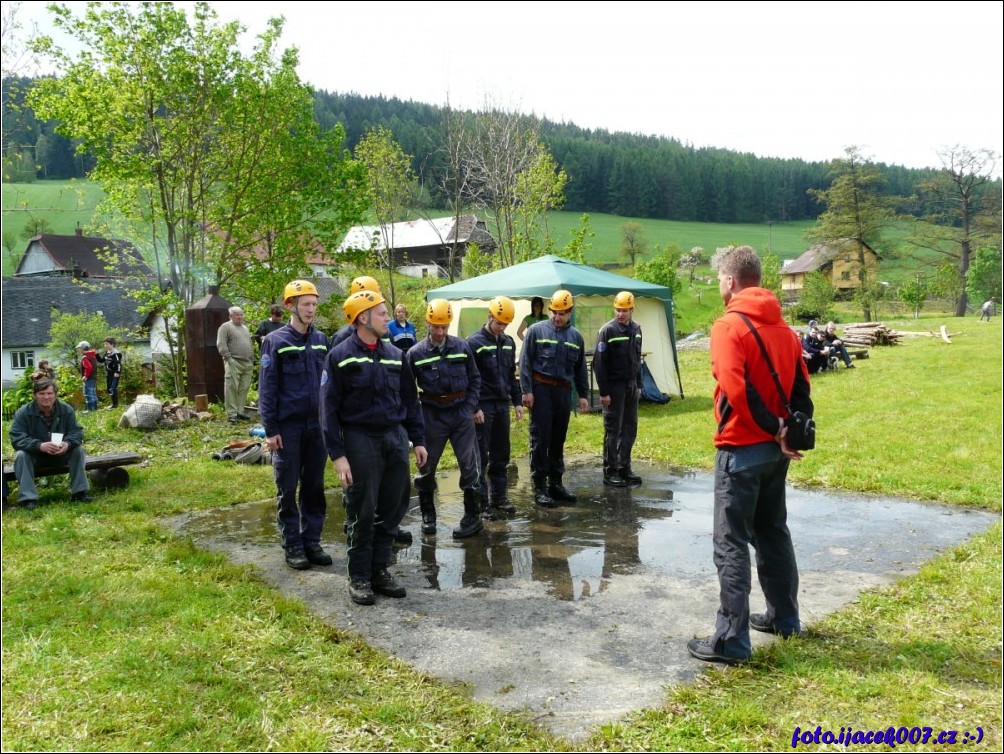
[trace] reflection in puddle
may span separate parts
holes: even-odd
[[[645,485],[634,489],[604,488],[598,471],[583,469],[574,474],[578,504],[547,511],[532,504],[533,492],[526,467],[510,475],[510,496],[518,512],[507,520],[487,521],[482,534],[457,541],[450,533],[464,512],[455,472],[439,475],[438,528],[437,536],[422,535],[416,497],[401,526],[413,533],[413,545],[395,550],[398,564],[413,563],[432,589],[443,590],[471,587],[487,588],[498,579],[543,582],[557,599],[576,600],[604,591],[613,575],[633,572],[639,565],[679,570],[680,561],[697,557],[705,562],[697,569],[706,572],[710,563],[710,523],[705,502],[697,501],[687,511],[687,496],[680,497],[681,484],[694,474],[663,469],[644,469]],[[269,501],[209,511],[185,525],[188,534],[259,546],[279,545],[273,504]],[[333,552],[344,554],[344,512],[339,491],[330,491],[322,543]]]
[[[401,526],[413,533],[413,545],[395,550],[396,562],[422,577],[430,590],[485,588],[514,581],[543,583],[554,597],[563,600],[580,600],[606,591],[617,576],[643,571],[675,578],[716,577],[712,559],[712,484],[711,475],[634,463],[645,482],[639,489],[604,488],[599,467],[582,466],[571,469],[565,480],[579,497],[577,505],[546,510],[535,506],[525,459],[511,476],[509,494],[518,511],[511,519],[487,522],[482,533],[457,541],[450,533],[464,513],[456,472],[439,475],[438,535],[423,535],[416,497]],[[789,523],[800,565],[824,572],[875,571],[875,561],[889,561],[898,569],[920,563],[969,534],[988,514],[908,501],[788,488]],[[209,510],[192,516],[182,528],[195,539],[213,539],[248,547],[280,549],[272,501]],[[339,491],[331,491],[328,498],[328,513],[322,542],[335,560],[334,572],[345,572],[344,512]]]

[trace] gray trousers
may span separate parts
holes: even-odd
[[[69,470],[72,493],[88,492],[90,487],[85,468],[86,454],[82,446],[74,446],[61,456],[51,456],[47,454],[22,451],[15,452],[14,469],[19,487],[18,503],[39,500],[34,478],[36,469],[49,468],[60,468]]]
[[[795,555],[786,519],[785,484],[789,461],[784,457],[737,470],[733,451],[721,448],[717,451],[714,481],[714,558],[720,582],[720,604],[712,644],[719,651],[729,656],[748,658],[752,651],[749,635],[749,596],[751,589],[750,544],[755,548],[758,578],[766,600],[768,617],[779,631],[797,631],[800,627],[797,598],[799,580]]]
[[[604,474],[614,474],[631,468],[632,450],[637,437],[639,396],[637,387],[632,383],[617,382],[609,386],[610,405],[603,408],[604,432]]]

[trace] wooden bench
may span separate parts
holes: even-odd
[[[123,466],[141,463],[145,460],[144,456],[133,452],[124,452],[94,456],[86,455],[85,469],[92,481],[99,485],[109,488],[123,488],[128,486],[130,479],[128,471]],[[52,467],[36,468],[35,477],[51,476],[70,473],[68,468]],[[9,482],[16,481],[13,465],[5,464],[3,472],[4,480]]]

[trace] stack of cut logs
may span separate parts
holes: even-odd
[[[881,323],[873,322],[866,323],[855,323],[844,326],[844,334],[840,336],[848,349],[869,347],[879,345],[896,345],[903,336],[899,331],[893,330]]]
[[[162,406],[162,415],[160,421],[163,424],[170,424],[189,421],[197,417],[197,413],[194,408],[185,404],[173,402],[165,402]]]

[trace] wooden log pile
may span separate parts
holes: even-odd
[[[844,334],[840,336],[848,348],[866,348],[874,346],[895,345],[904,337],[903,333],[892,329],[879,322],[870,322],[866,323],[854,323],[844,326]]]
[[[198,412],[192,407],[182,403],[170,402],[165,402],[162,406],[161,424],[170,424],[189,421],[198,417]]]

